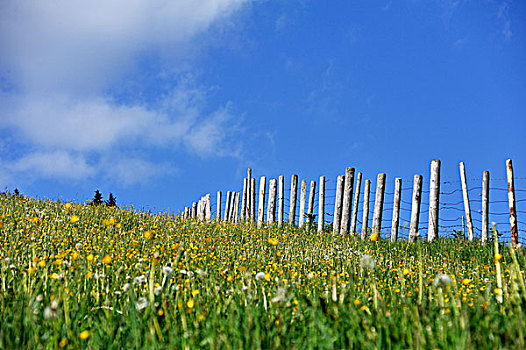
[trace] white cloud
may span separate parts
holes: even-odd
[[[0,129],[8,130],[25,148],[33,150],[13,160],[2,160],[10,169],[1,176],[6,179],[17,173],[33,173],[37,177],[55,177],[69,179],[80,179],[104,174],[105,158],[118,155],[120,159],[113,165],[119,181],[128,184],[165,173],[174,167],[131,156],[124,156],[128,150],[151,150],[160,147],[176,153],[184,149],[202,156],[219,155],[235,155],[235,148],[228,143],[228,135],[238,130],[236,118],[231,112],[228,100],[222,105],[209,107],[207,101],[207,90],[187,71],[192,65],[192,53],[200,49],[199,35],[203,35],[213,25],[230,16],[239,9],[246,0],[205,0],[196,2],[191,0],[95,0],[91,1],[75,0],[0,1],[0,79],[6,83],[0,93]],[[140,80],[133,82],[134,76],[151,76],[155,84],[167,86],[155,102],[144,98]],[[131,81],[133,95],[119,96],[112,93]],[[159,63],[145,72],[141,72],[141,64],[148,59]]]

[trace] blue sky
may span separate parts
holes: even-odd
[[[522,1],[403,0],[397,1],[245,1],[241,0],[165,1],[156,0],[40,1],[1,1],[0,11],[0,185],[37,197],[82,201],[90,199],[97,188],[106,196],[113,191],[118,203],[155,210],[180,210],[206,193],[241,189],[247,166],[253,168],[255,176],[275,177],[295,173],[307,181],[324,175],[332,181],[350,165],[375,182],[377,172],[387,172],[387,191],[392,191],[395,176],[411,181],[416,172],[428,179],[431,159],[441,159],[443,180],[458,180],[458,161],[465,161],[469,178],[481,178],[483,170],[489,170],[494,178],[504,178],[506,158],[513,158],[516,176],[526,176],[525,134],[526,130],[526,3]]]

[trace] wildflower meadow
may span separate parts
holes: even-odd
[[[489,243],[452,238],[438,239],[431,243],[420,241],[413,243],[404,240],[392,243],[375,234],[362,240],[359,235],[342,235],[285,225],[269,224],[261,227],[248,223],[231,223],[218,220],[198,221],[167,213],[151,214],[132,209],[36,199],[7,194],[0,196],[0,349],[122,349],[334,349],[443,349],[524,348],[526,294],[525,271],[526,259],[523,248],[513,249],[505,242],[497,242],[495,229]]]

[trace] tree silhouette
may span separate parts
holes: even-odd
[[[95,205],[97,206],[102,204],[103,202],[102,197],[103,199],[102,195],[99,190],[96,190],[95,193],[94,197],[91,202],[91,205]]]
[[[112,193],[109,194],[109,198],[106,202],[106,206],[111,207],[115,207],[117,206],[116,202],[116,198],[114,197]]]

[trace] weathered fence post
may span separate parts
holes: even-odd
[[[207,221],[211,220],[211,207],[210,194],[208,194],[205,196],[206,204],[205,214],[205,218]]]
[[[301,184],[300,201],[300,207],[299,222],[299,226],[301,229],[304,225],[305,207],[306,193],[306,189],[307,185],[306,180],[302,180]]]
[[[367,234],[368,229],[369,207],[370,185],[370,180],[365,180],[364,193],[363,213],[362,230],[361,235],[361,239],[364,240]]]
[[[232,193],[231,191],[227,191],[226,199],[225,204],[224,221],[229,221],[230,207],[231,197]]]
[[[259,201],[258,214],[257,227],[261,227],[263,223],[264,219],[264,208],[265,200],[266,182],[266,178],[267,177],[263,176],[260,178],[259,193]]]
[[[235,208],[236,192],[231,192],[230,208],[229,217],[229,221],[234,221],[234,212]]]
[[[256,182],[255,178],[251,178],[251,191],[250,198],[251,196],[250,203],[251,201],[250,208],[250,222],[254,223],[256,220],[256,214],[255,210],[256,206]]]
[[[438,238],[439,224],[439,205],[440,183],[440,160],[433,160],[431,163],[430,190],[429,199],[429,212],[428,235],[428,241],[432,241]]]
[[[247,186],[248,188],[247,182],[248,184],[247,178],[244,178],[243,185],[242,199],[241,204],[241,208],[240,217],[242,221],[244,220],[246,216],[247,206]]]
[[[466,178],[464,162],[459,162],[459,169],[460,173],[463,196],[464,206],[468,231],[468,238],[470,242],[474,239],[474,235],[473,226],[470,208],[469,197]]]
[[[354,180],[354,175],[355,169],[348,167],[346,169],[344,187],[343,202],[342,215],[340,229],[340,234],[348,234],[351,222],[350,218],[352,207],[352,200]]]
[[[375,200],[375,204],[373,218],[373,224],[372,231],[380,236],[382,223],[383,205],[385,188],[386,174],[381,172],[377,177],[377,183]]]
[[[246,202],[247,200],[246,206],[246,210],[245,215],[248,221],[250,221],[252,216],[254,215],[252,211],[252,179],[251,181],[252,169],[248,167],[247,172],[247,197]]]
[[[338,177],[337,175],[337,181],[335,201],[334,211],[333,218],[333,234],[339,234],[340,230],[341,218],[343,198],[343,194],[344,176],[339,175]]]
[[[517,220],[516,205],[514,189],[514,179],[512,162],[511,158],[506,161],[507,174],[508,190],[508,201],[510,213],[510,224],[512,244],[513,248],[516,249],[519,242],[518,237],[518,229]]]
[[[309,194],[309,198],[307,214],[307,229],[310,229],[314,220],[313,214],[315,197],[316,186],[316,182],[315,181],[311,181]]]
[[[360,171],[357,175],[356,183],[356,187],[353,204],[352,218],[350,231],[353,236],[356,232],[357,221],[358,213],[359,199],[360,195],[361,185],[362,174]]]
[[[402,179],[400,178],[396,178],[395,181],[394,199],[393,206],[392,222],[391,233],[391,242],[396,242],[398,238],[399,224],[400,203],[401,199],[401,195]]]
[[[193,202],[192,205],[192,218],[194,218],[194,220],[197,216],[197,204],[198,206],[197,202]]]
[[[490,175],[488,170],[483,172],[482,195],[482,228],[481,239],[483,243],[487,243],[489,236],[489,187]]]
[[[184,215],[185,219],[187,219],[191,218],[191,208],[189,207],[185,207],[185,211]]]
[[[420,209],[422,189],[423,176],[416,174],[414,176],[413,189],[412,202],[411,217],[409,237],[409,242],[414,242],[416,239],[418,234],[418,230],[420,214]]]
[[[290,197],[289,218],[289,223],[292,225],[296,224],[295,223],[296,209],[297,198],[298,182],[298,175],[293,174],[291,180],[291,188]]]
[[[284,219],[284,175],[283,177],[282,175],[278,177],[279,184],[278,182],[278,191],[279,189],[278,196],[278,226],[282,226]]]
[[[221,203],[222,197],[222,193],[223,192],[219,191],[217,193],[217,206],[216,204],[217,210],[217,220],[219,220],[221,219],[222,209]]]
[[[277,184],[277,180],[275,179],[270,179],[269,182],[269,194],[267,212],[267,223],[272,225],[275,221],[276,206]]]
[[[319,183],[319,192],[318,213],[318,233],[319,233],[323,232],[324,226],[324,221],[325,193],[325,176],[320,176]]]

